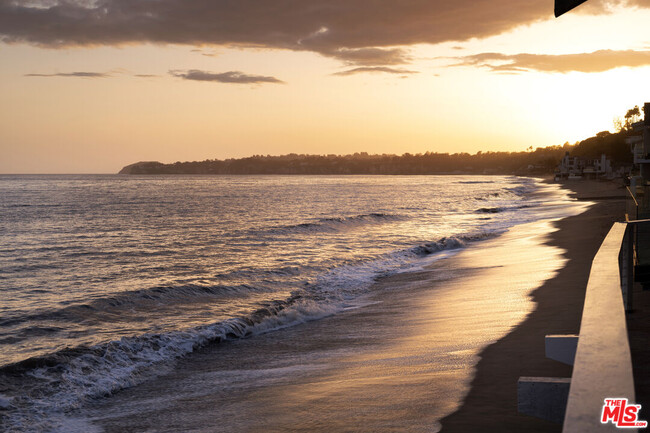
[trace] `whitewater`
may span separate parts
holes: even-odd
[[[276,331],[364,307],[372,294],[373,282],[390,275],[417,271],[437,260],[496,237],[521,224],[562,217],[574,212],[571,200],[562,189],[531,178],[504,176],[127,176],[114,175],[28,176],[0,176],[0,342],[0,425],[3,431],[63,431],[71,427],[63,421],[71,413],[121,390],[152,380],[174,369],[177,362],[202,347]]]

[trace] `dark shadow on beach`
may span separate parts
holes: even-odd
[[[534,312],[507,336],[483,350],[469,392],[460,409],[441,421],[444,433],[484,431],[489,432],[561,432],[561,425],[517,413],[517,381],[520,376],[571,377],[571,367],[545,358],[544,337],[548,334],[578,334],[584,299],[585,291],[592,260],[613,222],[623,220],[625,207],[624,190],[618,182],[577,181],[565,183],[566,187],[574,191],[577,198],[593,200],[597,203],[583,214],[555,222],[559,230],[550,235],[548,243],[566,250],[565,255],[568,261],[558,274],[532,293],[536,306]]]

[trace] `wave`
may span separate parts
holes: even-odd
[[[485,208],[480,208],[475,211],[475,213],[499,213],[507,209],[499,207],[483,207]]]
[[[258,277],[260,274],[271,277],[276,276],[291,277],[300,275],[303,271],[303,267],[294,265],[279,267],[280,268],[262,270],[254,268],[244,268],[229,272],[216,274],[215,277],[226,280],[238,280],[243,278],[247,280],[251,278]]]
[[[527,184],[521,185],[514,187],[506,188],[506,190],[518,196],[523,196],[528,194],[535,190],[537,188],[534,183],[530,183],[532,184]]]
[[[26,322],[37,322],[59,320],[74,322],[89,321],[89,315],[96,313],[120,313],[126,306],[130,309],[149,308],[154,305],[177,305],[203,301],[207,298],[219,298],[245,296],[251,293],[269,291],[264,285],[239,284],[235,285],[209,285],[188,284],[177,286],[159,286],[139,290],[120,292],[110,296],[100,298],[81,304],[68,306],[55,310],[45,310],[32,314],[15,317],[0,317],[0,327],[14,326]]]
[[[534,204],[524,204],[522,205],[502,207],[484,207],[476,209],[473,213],[486,213],[490,214],[516,210],[533,208],[537,206]]]
[[[461,248],[472,242],[496,236],[498,232],[486,232],[470,235],[445,237],[435,241],[392,252],[371,260],[341,266],[323,274],[312,283],[291,293],[290,297],[263,303],[249,314],[186,330],[133,336],[96,345],[67,348],[48,355],[30,358],[19,362],[0,367],[0,381],[6,383],[3,392],[22,395],[14,398],[5,397],[4,411],[11,426],[18,426],[13,431],[21,431],[29,423],[39,423],[37,430],[54,430],[55,415],[80,407],[88,400],[112,394],[121,389],[135,385],[167,371],[176,360],[208,344],[247,337],[319,319],[336,313],[355,304],[355,300],[369,288],[377,277],[418,267],[418,260],[441,251]],[[183,287],[159,287],[145,290],[129,292],[117,297],[96,300],[82,308],[101,308],[108,305],[113,306],[144,299],[156,300],[180,297],[181,293],[199,295],[217,293],[224,288],[185,286]],[[241,287],[236,290],[246,290],[250,288]],[[295,272],[291,267],[284,271]]]
[[[399,221],[406,218],[402,215],[380,213],[370,213],[353,216],[342,217],[321,218],[314,222],[303,223],[278,227],[268,230],[266,234],[276,235],[279,234],[305,233],[326,232],[334,232],[346,229],[358,227],[370,224],[379,224],[387,222]]]
[[[297,293],[287,299],[270,302],[249,315],[183,331],[135,336],[89,347],[83,346],[64,349],[46,356],[31,358],[0,368],[0,376],[5,384],[3,392],[21,391],[22,396],[12,398],[3,395],[3,410],[8,421],[7,432],[28,430],[45,431],[57,430],[56,415],[77,408],[90,399],[111,395],[121,389],[135,385],[165,372],[172,364],[174,360],[210,343],[246,337],[325,317],[335,313],[341,308],[337,305],[323,304]]]
[[[466,245],[466,241],[461,238],[457,237],[451,237],[447,238],[444,238],[436,242],[424,244],[411,249],[412,252],[419,256],[425,256],[439,252],[445,250],[456,249],[464,247]]]

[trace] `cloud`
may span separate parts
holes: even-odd
[[[150,78],[159,77],[159,75],[149,74],[134,74],[127,70],[121,68],[117,68],[107,72],[80,72],[58,73],[32,73],[24,74],[25,77],[56,77],[89,78],[106,78],[113,77],[117,74],[120,75],[124,74],[139,78]]]
[[[248,84],[273,83],[280,84],[284,84],[284,82],[274,77],[268,76],[249,75],[236,71],[232,71],[221,73],[215,73],[198,70],[190,70],[186,71],[169,71],[170,75],[187,80],[225,83]]]
[[[47,74],[33,73],[23,75],[29,77],[70,77],[93,78],[104,78],[112,76],[108,73],[90,72],[72,72],[70,73],[61,73]]]
[[[343,76],[347,76],[360,73],[384,73],[405,75],[418,73],[417,71],[413,71],[399,68],[384,67],[376,66],[374,67],[360,67],[344,71],[338,72],[332,75]]]
[[[407,63],[412,60],[405,50],[400,48],[385,49],[379,48],[362,48],[354,49],[340,48],[332,51],[327,51],[323,50],[322,53],[327,56],[336,58],[350,65],[364,65],[368,66],[375,65],[395,65]]]
[[[25,43],[50,47],[113,45],[140,43],[241,46],[312,51],[360,66],[408,63],[408,56],[399,46],[450,41],[462,41],[496,35],[522,25],[553,18],[553,6],[548,0],[410,0],[402,2],[378,0],[155,0],[33,0],[22,2],[14,0],[0,0],[0,41]],[[606,13],[611,4],[624,4],[650,8],[650,0],[590,0],[575,13]]]
[[[510,73],[518,73],[532,71],[555,73],[581,72],[586,73],[593,73],[602,72],[620,67],[635,67],[650,66],[650,51],[620,50],[601,50],[590,53],[567,54],[561,55],[537,54],[529,54],[525,53],[512,55],[508,55],[500,53],[483,53],[461,57],[456,57],[460,62],[450,66],[467,66],[486,67],[495,72]]]
[[[219,53],[216,51],[212,51],[206,52],[202,49],[191,49],[190,52],[201,54],[202,56],[211,57],[215,57],[219,56]]]
[[[169,71],[170,75],[187,80],[228,83],[249,84],[274,83],[279,84],[284,84],[284,82],[274,77],[270,76],[249,75],[236,71],[232,71],[221,73],[214,73],[197,70],[189,70],[185,71]],[[48,74],[42,73],[35,73],[23,74],[27,77],[66,77],[89,78],[102,78],[113,77],[112,73],[96,72],[71,72],[69,73],[52,73]],[[156,78],[161,76],[153,74],[128,74],[137,78]],[[124,73],[124,71],[119,70],[115,70],[116,73]]]

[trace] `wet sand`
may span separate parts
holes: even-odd
[[[128,432],[152,431],[161,432],[437,432],[442,427],[444,432],[503,431],[559,431],[559,426],[516,413],[516,384],[519,376],[568,376],[571,368],[544,358],[544,334],[577,332],[590,261],[612,222],[622,216],[622,201],[608,198],[581,215],[554,223],[546,221],[518,226],[502,236],[487,240],[438,261],[419,272],[400,274],[380,280],[363,306],[321,320],[246,339],[209,346],[181,360],[167,374],[94,403],[93,407],[77,412],[71,422],[85,431]],[[573,187],[585,196],[618,194],[618,190],[610,184],[582,183]]]
[[[505,335],[525,317],[532,307],[528,294],[564,264],[561,249],[544,245],[541,241],[552,227],[546,222],[520,226],[497,238],[489,240],[436,263],[421,272],[398,275],[380,280],[364,307],[347,311],[321,320],[255,337],[208,347],[180,361],[171,374],[124,391],[98,405],[89,416],[107,432],[137,431],[328,432],[391,432],[395,431],[430,432],[439,430],[438,420],[456,409],[468,387],[479,350]]]
[[[154,431],[159,432],[437,432],[442,418],[444,431],[556,431],[557,426],[516,414],[516,380],[521,375],[569,375],[565,367],[543,358],[545,333],[576,332],[589,263],[620,204],[610,199],[581,215],[559,222],[560,232],[553,233],[555,223],[544,221],[518,226],[501,236],[482,242],[437,261],[421,271],[384,278],[377,283],[363,308],[353,308],[328,318],[250,338],[206,347],[179,361],[167,374],[94,403],[69,421],[87,431],[126,432]],[[530,296],[534,291],[539,308],[525,320],[534,308]],[[472,382],[479,357],[478,373]]]
[[[516,409],[517,405],[516,385],[519,376],[571,377],[571,367],[544,357],[544,335],[549,334],[578,334],[585,291],[592,260],[613,222],[624,220],[625,202],[625,191],[618,182],[577,181],[564,183],[565,187],[573,190],[578,199],[594,200],[596,204],[584,214],[564,219],[556,223],[559,230],[549,236],[548,244],[564,249],[568,262],[558,274],[533,293],[533,299],[536,304],[535,311],[511,333],[486,349],[481,353],[475,377],[471,384],[471,389],[459,410],[442,420],[444,433],[483,431],[506,432],[561,432],[561,425],[518,414]]]

